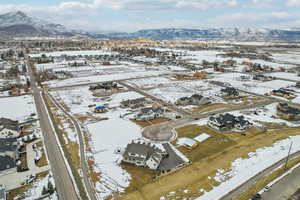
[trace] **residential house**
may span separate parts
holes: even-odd
[[[281,88],[281,89],[276,90],[272,90],[271,94],[277,96],[282,97],[288,99],[292,99],[296,97],[296,95],[295,95],[291,92]]]
[[[101,89],[108,90],[117,89],[118,87],[117,83],[115,82],[109,81],[111,82],[106,82],[98,84],[94,84],[90,85],[89,90],[94,90]]]
[[[120,105],[123,108],[129,108],[134,109],[142,107],[144,107],[145,103],[146,103],[146,99],[144,97],[142,98],[134,99],[130,100],[126,100],[121,102]]]
[[[3,139],[5,138],[0,138],[0,176],[3,175],[11,173],[17,172],[17,168],[16,161],[18,159],[18,155],[17,146],[18,148],[17,138],[9,138]]]
[[[167,152],[164,150],[159,148],[155,145],[151,143],[145,141],[139,140],[135,141],[133,141],[127,145],[123,154],[123,159],[121,160],[125,163],[128,163],[133,164],[139,167],[144,167],[148,168],[152,170],[157,170],[161,162],[166,155],[167,157]]]
[[[238,97],[239,95],[239,91],[235,88],[231,87],[227,87],[223,89],[221,89],[221,95],[224,97],[229,98]]]
[[[179,105],[202,105],[211,103],[211,102],[208,98],[198,94],[195,94],[190,97],[183,97],[178,99],[175,103]]]
[[[19,136],[19,125],[18,121],[15,121],[10,119],[4,118],[0,118],[0,138],[14,138]]]
[[[156,118],[163,117],[165,112],[166,111],[162,108],[146,107],[147,108],[142,108],[138,114],[136,114],[134,118],[137,120],[145,121],[152,120]]]
[[[231,114],[227,113],[225,114],[220,114],[216,116],[211,116],[208,121],[208,126],[209,126],[220,131],[229,131],[234,129],[240,131],[244,131],[248,129],[249,129],[252,124],[252,123],[247,120],[245,120],[244,116],[239,116],[237,117]]]
[[[6,190],[4,185],[0,184],[0,200],[6,200]]]
[[[297,108],[288,104],[289,103],[279,103],[277,106],[277,115],[282,118],[286,120],[300,120],[300,108]]]

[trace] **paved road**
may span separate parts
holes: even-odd
[[[246,182],[242,184],[238,187],[231,191],[227,194],[223,196],[220,200],[230,200],[234,199],[238,196],[244,192],[248,189],[252,187],[257,181],[264,177],[268,175],[279,167],[284,165],[286,161],[286,158],[283,158],[283,159],[270,166],[270,167],[257,174],[250,179]],[[284,191],[284,186],[278,186],[277,188],[279,189],[278,192],[274,192],[274,194],[273,195],[270,191],[270,197],[269,199],[268,196],[266,196],[262,199],[265,200],[275,200],[279,199],[278,200],[283,198],[277,198],[275,194],[277,194],[279,197],[280,191]],[[300,156],[300,151],[290,155],[289,159],[295,158]],[[300,171],[298,171],[297,174],[299,177],[298,179],[294,179],[297,180],[298,180],[298,185],[300,185],[299,179],[300,180]],[[272,187],[272,191],[277,189]],[[290,196],[294,193],[292,191],[289,196]],[[297,188],[293,191],[295,192],[297,189]],[[286,198],[284,198],[284,200],[288,199]],[[272,198],[271,197],[274,197],[274,199]]]
[[[178,128],[194,121],[196,121],[200,119],[206,118],[212,115],[228,112],[245,109],[250,109],[264,106],[274,102],[274,100],[269,100],[267,101],[259,102],[255,104],[246,105],[242,105],[235,108],[225,109],[209,112],[202,114],[194,114],[191,116],[186,117],[182,119],[176,120],[174,120],[167,122],[150,126],[144,128],[142,132],[143,137],[153,141],[166,142],[170,141],[176,138],[174,128]]]
[[[181,109],[174,105],[166,102],[152,95],[151,95],[144,91],[135,87],[132,87],[132,86],[121,81],[117,81],[119,84],[124,86],[131,90],[140,94],[153,100],[153,101],[162,105],[164,105],[169,108],[169,109],[174,111],[182,115],[183,116],[188,116],[192,114],[188,112],[182,109]]]
[[[44,142],[47,150],[48,158],[50,163],[51,169],[53,173],[56,187],[58,194],[60,200],[71,200],[82,199],[76,195],[76,187],[73,183],[72,178],[65,163],[63,155],[59,147],[58,141],[55,136],[55,133],[52,127],[52,122],[49,118],[47,109],[44,104],[42,95],[40,93],[39,89],[37,88],[37,84],[30,64],[27,59],[29,73],[31,81],[31,89],[33,90],[33,94],[35,101],[37,112],[40,119],[40,124],[44,138]]]
[[[76,132],[78,136],[80,144],[80,162],[83,175],[84,184],[90,198],[90,199],[95,200],[97,199],[91,182],[90,183],[89,173],[89,169],[87,163],[87,161],[85,155],[85,148],[83,134],[81,130],[80,126],[77,120],[61,106],[62,105],[58,103],[55,98],[54,98],[49,94],[47,94],[61,111],[72,121],[75,126]]]
[[[291,172],[279,181],[273,185],[272,184],[271,190],[262,194],[263,200],[286,200],[294,194],[300,187],[300,166],[296,168]]]

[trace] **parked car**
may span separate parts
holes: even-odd
[[[268,192],[271,188],[270,186],[265,186],[264,188],[264,192]]]
[[[254,195],[253,195],[251,199],[252,200],[261,200],[262,198],[260,194],[258,193]]]

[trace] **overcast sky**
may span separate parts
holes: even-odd
[[[32,16],[41,18],[48,21],[62,24],[69,28],[93,31],[126,31],[130,32],[142,29],[167,28],[197,28],[220,27],[269,28],[281,28],[300,27],[300,0],[68,0],[0,0],[0,13],[5,13],[11,11],[21,10]]]

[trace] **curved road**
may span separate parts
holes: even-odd
[[[87,163],[85,155],[85,147],[83,135],[81,128],[77,120],[61,106],[62,105],[58,103],[55,98],[54,98],[49,94],[47,94],[52,100],[57,107],[72,121],[74,125],[79,139],[80,145],[79,144],[80,150],[80,162],[82,170],[85,187],[89,197],[93,200],[97,200],[92,184],[90,181],[89,175],[88,171],[89,172]]]
[[[168,142],[171,140],[176,138],[176,134],[174,130],[174,129],[185,125],[194,121],[208,117],[212,115],[239,110],[244,109],[250,109],[267,105],[274,102],[273,100],[269,100],[267,101],[261,102],[254,104],[238,106],[238,107],[230,109],[225,109],[209,112],[202,114],[195,114],[182,119],[174,120],[167,122],[146,127],[143,129],[142,134],[143,137],[152,141],[163,142]]]

